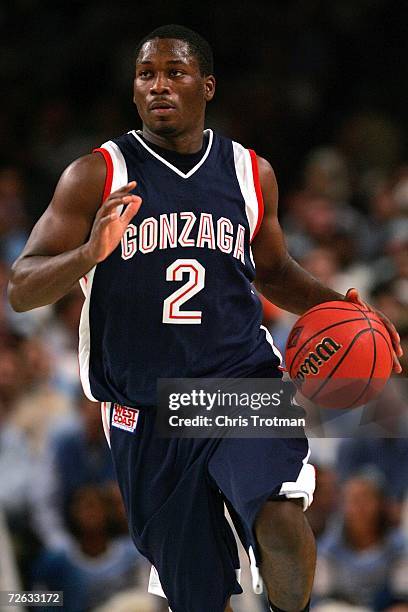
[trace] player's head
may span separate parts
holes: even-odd
[[[201,73],[204,76],[212,75],[214,71],[214,66],[213,53],[210,45],[200,34],[190,29],[180,25],[171,24],[159,27],[151,32],[139,41],[136,51],[136,59],[145,43],[156,39],[172,39],[185,42],[188,46],[192,56],[194,56],[198,62]]]
[[[212,99],[215,89],[215,80],[213,74],[213,56],[211,48],[207,41],[194,31],[179,25],[169,25],[158,28],[143,38],[137,46],[136,55],[136,73],[134,83],[134,101],[145,126],[154,133],[174,135],[186,132],[203,123],[206,103]]]

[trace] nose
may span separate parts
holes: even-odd
[[[167,78],[165,74],[158,72],[151,86],[150,91],[151,94],[161,95],[161,94],[169,92],[169,83]]]

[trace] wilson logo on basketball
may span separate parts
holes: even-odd
[[[329,337],[324,337],[315,347],[303,361],[300,365],[298,371],[293,379],[296,385],[301,386],[307,376],[311,375],[316,376],[319,372],[321,367],[333,357],[342,347],[342,345],[338,343],[333,339]]]

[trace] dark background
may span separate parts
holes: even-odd
[[[372,161],[389,167],[406,158],[407,108],[406,97],[408,42],[408,3],[397,0],[304,0],[281,2],[223,2],[194,3],[185,1],[124,3],[103,0],[62,2],[19,0],[2,6],[0,12],[1,40],[0,72],[2,83],[0,130],[3,162],[14,161],[29,173],[33,186],[31,200],[33,214],[42,209],[52,189],[52,181],[69,161],[104,139],[134,128],[139,121],[132,103],[133,53],[138,40],[153,28],[166,23],[179,23],[197,29],[213,45],[218,86],[216,98],[209,107],[208,122],[222,133],[256,149],[259,154],[268,158],[276,170],[283,195],[298,181],[303,158],[310,149],[321,143],[336,142],[349,156],[364,157],[364,148],[371,148]],[[53,151],[52,172],[46,156]],[[356,159],[361,165],[368,160]]]

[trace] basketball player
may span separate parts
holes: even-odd
[[[303,512],[312,500],[314,481],[306,439],[163,439],[154,437],[156,382],[159,377],[280,377],[278,354],[267,331],[261,327],[262,307],[252,288],[253,281],[266,298],[297,315],[322,302],[341,299],[359,301],[357,290],[350,290],[345,298],[317,282],[288,256],[277,217],[277,184],[270,164],[239,144],[204,129],[205,108],[216,92],[211,48],[198,34],[177,25],[158,28],[139,43],[133,97],[144,126],[111,141],[70,165],[63,173],[49,207],[34,228],[25,249],[13,268],[9,292],[12,307],[19,312],[57,301],[80,279],[86,297],[80,325],[80,366],[82,383],[87,397],[102,402],[103,418],[128,516],[131,535],[138,549],[152,562],[172,612],[223,612],[230,609],[229,597],[241,591],[236,575],[238,564],[236,545],[223,511],[225,501],[252,560],[259,562],[272,610],[299,611],[308,609],[315,564],[315,544]],[[401,355],[396,329],[385,319],[397,355]]]

